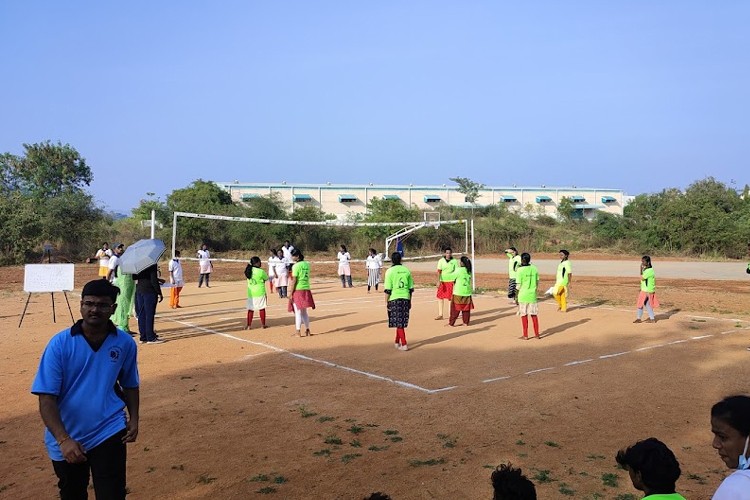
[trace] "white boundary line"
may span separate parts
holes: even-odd
[[[324,360],[297,353],[266,343],[242,338],[167,316],[159,315],[160,318],[208,333],[214,334],[229,339],[247,343],[261,347],[273,352],[286,354],[297,359],[326,366],[364,376],[371,379],[390,383],[405,388],[419,391],[426,394],[434,394],[474,385],[470,383],[464,386],[451,386],[435,389],[430,389],[408,382]],[[596,358],[591,358],[567,362],[560,367],[546,367],[527,371],[521,374],[495,377],[481,380],[481,383],[490,383],[508,380],[523,375],[528,375],[555,370],[559,368],[573,367],[600,360],[605,360],[630,354],[689,342],[714,337],[714,334],[707,334],[639,348],[633,350],[601,355]],[[324,303],[328,305],[334,305],[336,310],[340,310],[342,305],[378,302],[378,300],[351,298],[353,299],[339,299]],[[746,323],[743,320],[686,315],[684,317],[720,321],[731,321],[737,323]],[[745,330],[750,330],[750,326],[723,331],[718,334],[723,336]],[[632,311],[629,309],[622,309],[606,306],[594,306],[588,308],[624,311]],[[244,310],[240,307],[209,312],[226,312]],[[414,301],[418,303],[425,303],[434,302],[433,298],[426,300]],[[244,356],[248,359],[265,353]]]

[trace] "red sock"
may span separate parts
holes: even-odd
[[[267,310],[263,309],[259,311],[260,319],[262,326],[265,326],[266,324],[266,311]]]
[[[247,313],[247,326],[250,327],[252,323],[254,312],[253,310],[248,310]]]
[[[403,328],[397,328],[397,340],[398,338],[400,344],[402,345],[406,345],[407,343],[405,333],[405,329]]]
[[[525,315],[521,317],[523,329],[523,336],[526,337],[528,336],[528,316]]]
[[[536,315],[531,315],[535,334],[535,336],[539,337],[539,325],[538,316]]]

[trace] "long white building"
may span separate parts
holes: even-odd
[[[276,193],[291,212],[300,207],[313,206],[341,218],[350,213],[366,213],[368,203],[374,198],[395,200],[423,211],[435,210],[441,205],[470,207],[463,194],[456,190],[457,186],[413,185],[362,185],[328,184],[247,183],[234,181],[230,182],[215,182],[219,186],[229,192],[233,200],[241,202]],[[566,196],[573,202],[579,217],[591,218],[599,211],[622,215],[628,197],[620,189],[564,187],[486,187],[480,191],[476,206],[486,206],[502,203],[512,210],[556,216],[558,203]]]

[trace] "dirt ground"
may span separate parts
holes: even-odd
[[[677,489],[690,499],[708,499],[727,472],[710,444],[709,407],[724,395],[747,392],[750,322],[747,283],[659,280],[661,307],[657,324],[632,324],[637,283],[627,279],[577,278],[572,289],[573,306],[567,314],[557,313],[553,300],[540,304],[541,340],[519,341],[520,321],[505,298],[492,290],[506,281],[501,275],[478,275],[478,286],[489,291],[476,296],[471,327],[449,327],[434,319],[437,309],[432,287],[416,290],[408,336],[410,352],[393,349],[393,331],[387,328],[383,294],[367,294],[360,280],[355,288],[343,290],[332,278],[333,266],[314,266],[316,310],[311,313],[313,337],[293,338],[293,317],[282,300],[270,296],[268,329],[243,330],[245,291],[241,276],[243,265],[216,265],[211,289],[197,289],[193,266],[186,266],[188,284],[183,291],[182,310],[159,307],[156,328],[167,344],[139,346],[141,386],[141,430],[138,441],[129,447],[128,472],[129,498],[314,498],[359,499],[374,491],[386,491],[395,499],[491,498],[490,471],[497,464],[510,461],[535,480],[540,498],[639,498],[625,472],[617,468],[613,456],[619,448],[650,436],[661,438],[674,450],[684,470]],[[2,268],[0,276],[0,390],[4,396],[0,412],[0,498],[54,498],[56,481],[43,445],[36,398],[28,392],[47,339],[71,322],[63,299],[56,293],[57,323],[52,323],[49,295],[34,295],[22,328],[17,327],[26,296],[22,292],[22,268]],[[77,266],[77,288],[96,275],[96,266]],[[435,279],[431,273],[418,273],[416,281],[428,285]],[[551,286],[552,277],[545,275],[540,290]],[[70,295],[76,319],[78,296]]]

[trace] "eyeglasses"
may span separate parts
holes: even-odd
[[[114,304],[105,303],[101,302],[83,301],[80,303],[85,307],[89,309],[94,309],[107,310],[112,308]]]

